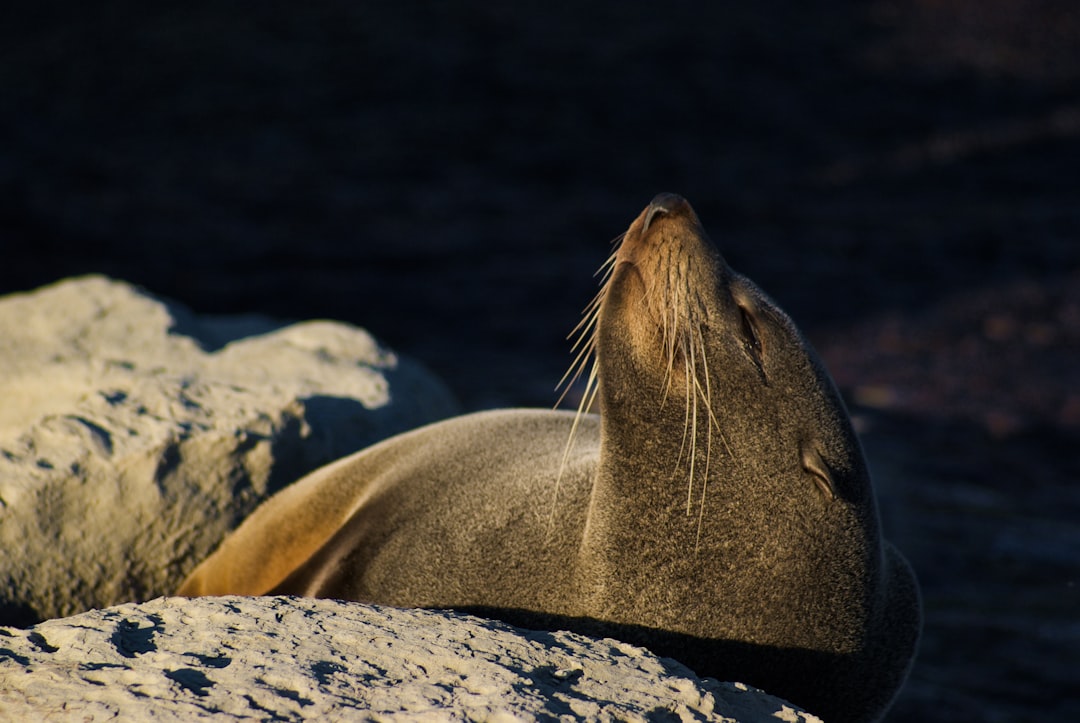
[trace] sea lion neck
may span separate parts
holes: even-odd
[[[689,409],[708,383],[709,330],[730,326],[736,306],[730,290],[733,275],[688,202],[674,193],[657,195],[628,228],[611,260],[611,267],[596,310],[595,335],[601,414],[609,425],[655,426],[658,434],[663,430],[682,435]]]
[[[743,353],[724,333],[739,316],[730,287],[734,275],[706,234],[696,214],[683,197],[662,193],[631,223],[611,261],[609,275],[599,297],[592,340],[597,356],[601,420],[600,457],[584,534],[581,560],[586,588],[592,588],[600,600],[625,602],[630,595],[614,594],[607,579],[629,559],[635,560],[634,573],[621,575],[623,580],[634,578],[628,589],[644,590],[651,575],[672,573],[672,566],[687,565],[686,579],[690,581],[703,525],[698,509],[711,464],[715,471],[724,454],[714,407],[711,360]],[[728,364],[733,380],[748,374],[753,384],[761,384],[756,367],[744,357],[741,371]],[[701,592],[669,584],[664,593],[673,599]],[[650,551],[674,549],[680,553],[650,565]],[[655,600],[650,603],[655,611],[667,605]],[[710,544],[725,544],[714,532]],[[596,609],[589,612],[605,616],[612,611]],[[732,348],[718,351],[718,343]]]

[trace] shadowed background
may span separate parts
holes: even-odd
[[[48,2],[6,10],[0,36],[0,293],[24,290],[74,274],[100,271],[184,302],[199,312],[258,312],[290,319],[328,317],[355,322],[438,372],[468,408],[554,404],[553,387],[570,361],[565,337],[597,287],[591,274],[609,253],[609,244],[658,191],[687,196],[731,264],[771,293],[817,344],[853,407],[880,478],[886,526],[920,569],[929,619],[923,657],[892,719],[1029,718],[1080,713],[1067,670],[1076,660],[1080,542],[1076,447],[1080,426],[1080,114],[1080,12],[1070,0],[902,0],[856,3],[527,2],[373,3],[322,0],[309,3],[190,2],[172,11],[137,2]]]

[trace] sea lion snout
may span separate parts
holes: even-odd
[[[692,206],[686,199],[676,193],[661,193],[656,195],[620,238],[618,247],[610,262],[617,266],[623,263],[633,264],[649,286],[689,285],[689,281],[679,269],[685,266],[689,257],[700,257],[704,251],[709,256],[717,255]],[[675,270],[675,278],[671,278],[671,270]]]
[[[670,193],[661,193],[653,198],[646,210],[642,229],[642,233],[647,232],[656,216],[675,215],[692,213],[691,207],[687,200],[678,194]]]

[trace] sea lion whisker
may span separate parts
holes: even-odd
[[[713,412],[710,399],[707,403],[706,408],[711,426],[717,430],[717,434],[724,446],[726,451],[730,457],[734,458],[734,454],[729,444],[718,419]]]
[[[594,324],[598,313],[594,312],[588,326],[584,328],[570,351],[577,352],[567,370],[559,381],[555,388],[563,388],[563,391],[555,405],[556,409],[560,405],[567,394],[580,377],[590,358],[594,355],[597,343]]]
[[[582,399],[587,400],[582,408],[586,414],[592,407],[599,390],[599,365],[598,360],[594,360],[593,365],[586,383],[586,389]]]
[[[683,457],[686,452],[687,442],[690,429],[690,415],[691,407],[689,394],[690,390],[689,380],[687,377],[686,384],[686,393],[685,406],[684,425],[680,449],[675,461],[674,469],[672,471],[672,477],[675,477],[682,463]],[[684,372],[688,378],[689,373],[688,369],[684,368]],[[688,496],[688,515],[691,502]]]
[[[572,424],[556,479],[548,528],[549,533],[554,517],[560,483],[573,446],[574,438],[581,418],[592,405],[598,390],[597,329],[601,308],[605,299],[617,257],[619,247],[627,234],[623,231],[610,242],[616,247],[593,274],[601,277],[600,288],[582,312],[582,317],[566,338],[577,337],[571,347],[571,352],[577,354],[556,386],[563,389],[554,406],[559,407],[587,368],[589,372]]]
[[[705,408],[709,420],[710,426],[715,428],[729,456],[734,457],[733,452],[729,445],[718,420],[713,411],[711,403],[711,391],[701,389],[700,385],[698,385],[698,391],[705,403]]]
[[[664,308],[670,309],[670,324],[668,315],[663,315],[665,332],[668,334],[668,342],[670,354],[673,358],[678,343],[681,339],[679,323],[679,307],[678,290],[672,291],[672,298],[666,299]]]
[[[709,372],[704,337],[698,325],[697,332],[698,345],[701,350],[705,382],[704,388],[701,386],[699,378],[695,375],[694,381],[696,390],[702,397],[709,420],[711,426],[715,427],[723,440],[722,429],[718,419],[715,415],[712,405],[711,376]],[[729,455],[731,452],[730,447],[728,449]],[[725,441],[725,447],[727,447],[726,440]]]
[[[562,388],[569,378],[569,383],[564,390],[563,394],[564,396],[568,388],[574,384],[580,376],[583,368],[594,353],[596,346],[596,341],[594,337],[590,336],[583,347],[578,352],[565,373],[556,386],[556,389]],[[557,402],[555,407],[559,406],[559,402]]]
[[[598,268],[594,274],[594,278],[599,277],[601,280],[601,286],[605,283],[612,273],[617,259],[617,252],[611,254]]]
[[[596,395],[598,387],[598,360],[594,357],[582,396],[574,417],[560,463],[554,486],[546,533],[546,536],[549,540],[553,527],[561,482],[573,448],[575,437],[585,413],[591,407]],[[583,370],[579,369],[575,379]]]
[[[707,494],[708,480],[708,471],[711,461],[712,438],[711,433],[707,436],[706,443],[706,471],[703,475],[701,494],[695,541],[695,553],[699,552]]]
[[[602,275],[601,287],[582,312],[582,317],[567,337],[572,337],[576,334],[577,338],[571,348],[571,352],[578,352],[556,387],[563,389],[554,407],[560,406],[573,386],[578,382],[585,370],[589,371],[560,462],[553,489],[552,501],[549,514],[546,534],[550,536],[553,527],[561,482],[572,451],[576,433],[583,417],[595,399],[598,387],[597,328],[601,308],[607,293],[618,250],[617,247],[600,266],[594,276]],[[611,242],[616,245],[625,237],[625,232]]]
[[[729,458],[734,460],[735,456],[722,427],[712,408],[711,392],[707,364],[707,360],[704,360],[706,379],[706,385],[705,392],[707,396],[705,402],[708,425],[706,459],[706,470],[703,481],[701,508],[699,512],[699,537],[700,535],[700,520],[704,513],[705,498],[707,492],[708,472],[711,466],[711,449],[714,430]]]
[[[692,412],[690,424],[690,441],[687,500],[687,517],[692,513],[692,496],[695,472],[698,431],[698,395],[693,393],[693,387],[698,385],[695,353],[692,343],[686,343],[684,346],[688,357],[684,360],[687,365],[687,376],[693,383],[687,387],[692,407]]]
[[[576,348],[586,336],[595,324],[599,314],[599,310],[606,292],[606,287],[600,289],[591,302],[585,308],[582,313],[582,317],[566,337],[568,339],[572,338],[576,335],[578,337],[572,349]]]
[[[673,334],[669,335],[667,328],[667,318],[665,314],[664,318],[663,335],[661,342],[661,346],[666,352],[666,366],[662,396],[661,401],[661,410],[665,405],[670,392],[673,381],[676,352],[675,347],[675,338]]]
[[[600,288],[583,310],[582,317],[568,335],[567,339],[571,338],[580,333],[579,339],[575,344],[575,348],[587,330],[595,324],[608,288],[608,282],[612,273],[617,255],[617,248],[600,266],[593,276],[601,276]],[[616,239],[621,240],[624,234]]]
[[[575,386],[589,363],[590,358],[586,357],[579,363],[565,374],[562,380],[556,388],[562,387],[562,391],[557,399],[553,408],[556,409],[560,407],[572,388]],[[592,353],[591,346],[588,354]]]
[[[706,502],[712,451],[712,441],[715,418],[712,410],[711,397],[711,377],[708,362],[708,358],[703,336],[698,328],[698,342],[701,352],[702,369],[705,380],[704,390],[705,395],[704,402],[707,415],[706,450],[705,470],[702,476],[703,477],[695,543],[695,554],[699,551]],[[717,425],[717,432],[722,436],[722,432]]]
[[[664,400],[665,402],[673,380],[676,353],[682,340],[679,329],[678,318],[679,305],[677,299],[667,298],[662,308],[670,309],[670,327],[668,314],[662,314],[663,330],[662,346],[666,348],[667,364],[665,378]]]
[[[590,358],[594,355],[597,343],[596,336],[596,329],[599,317],[599,313],[607,288],[606,284],[598,292],[590,303],[584,308],[582,318],[570,333],[567,338],[578,335],[571,348],[571,352],[576,354],[567,370],[557,384],[556,389],[563,388],[562,392],[554,407],[559,407],[569,391],[580,377]]]
[[[629,230],[626,230],[619,234],[614,237],[609,243],[611,245],[616,246],[615,252],[617,253],[618,247],[626,237]],[[611,255],[614,256],[614,253]]]
[[[583,318],[567,337],[568,340],[576,336],[570,350],[572,352],[576,351],[584,341],[588,340],[592,335],[592,328],[595,323],[596,313],[592,313],[588,316]]]

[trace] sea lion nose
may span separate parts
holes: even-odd
[[[654,197],[648,206],[643,225],[643,232],[648,230],[653,220],[659,215],[675,215],[690,209],[690,205],[682,196],[672,193],[661,193]]]

